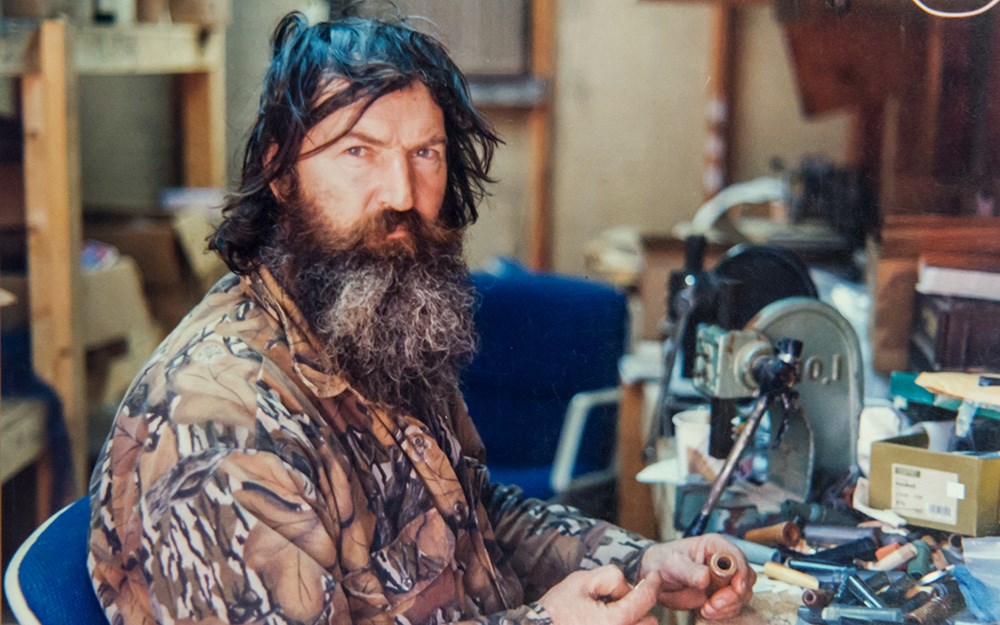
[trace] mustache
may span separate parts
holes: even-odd
[[[461,238],[461,230],[447,227],[436,221],[432,222],[426,221],[414,208],[403,211],[388,209],[362,217],[349,228],[330,232],[327,238],[327,247],[330,252],[353,249],[368,251],[380,256],[403,256],[414,258],[426,259],[443,248],[449,247]],[[401,231],[405,232],[403,237],[387,238],[392,234]]]

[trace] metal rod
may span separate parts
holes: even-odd
[[[684,537],[698,536],[704,533],[711,515],[727,486],[740,457],[748,445],[771,401],[771,394],[762,394],[755,401],[750,415],[746,422],[740,435],[729,454],[717,478],[713,484],[706,500],[700,511],[684,533]]]

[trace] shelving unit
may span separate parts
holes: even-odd
[[[183,153],[183,183],[189,186],[223,186],[225,177],[224,116],[224,32],[187,24],[169,25],[136,24],[125,27],[75,26],[62,20],[0,20],[0,77],[20,78],[25,147],[24,152],[25,205],[28,243],[28,263],[33,362],[36,373],[54,389],[62,401],[77,477],[74,490],[82,494],[86,480],[87,426],[84,384],[84,356],[80,340],[80,285],[78,260],[81,241],[80,153],[78,131],[76,84],[79,75],[174,74],[180,112]]]

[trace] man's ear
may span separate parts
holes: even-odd
[[[276,199],[280,202],[284,203],[284,191],[287,186],[285,183],[285,175],[272,180],[269,184],[269,188]],[[267,150],[264,159],[264,168],[267,169],[276,154],[278,147],[276,143],[271,143]]]

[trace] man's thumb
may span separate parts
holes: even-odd
[[[614,604],[615,609],[622,612],[625,622],[634,623],[646,615],[656,603],[661,583],[661,575],[657,572],[652,572],[643,579],[639,581],[631,591]]]
[[[609,599],[613,601],[621,598],[630,592],[630,588],[621,570],[613,565],[605,565],[587,572],[588,579],[587,594],[592,597]]]

